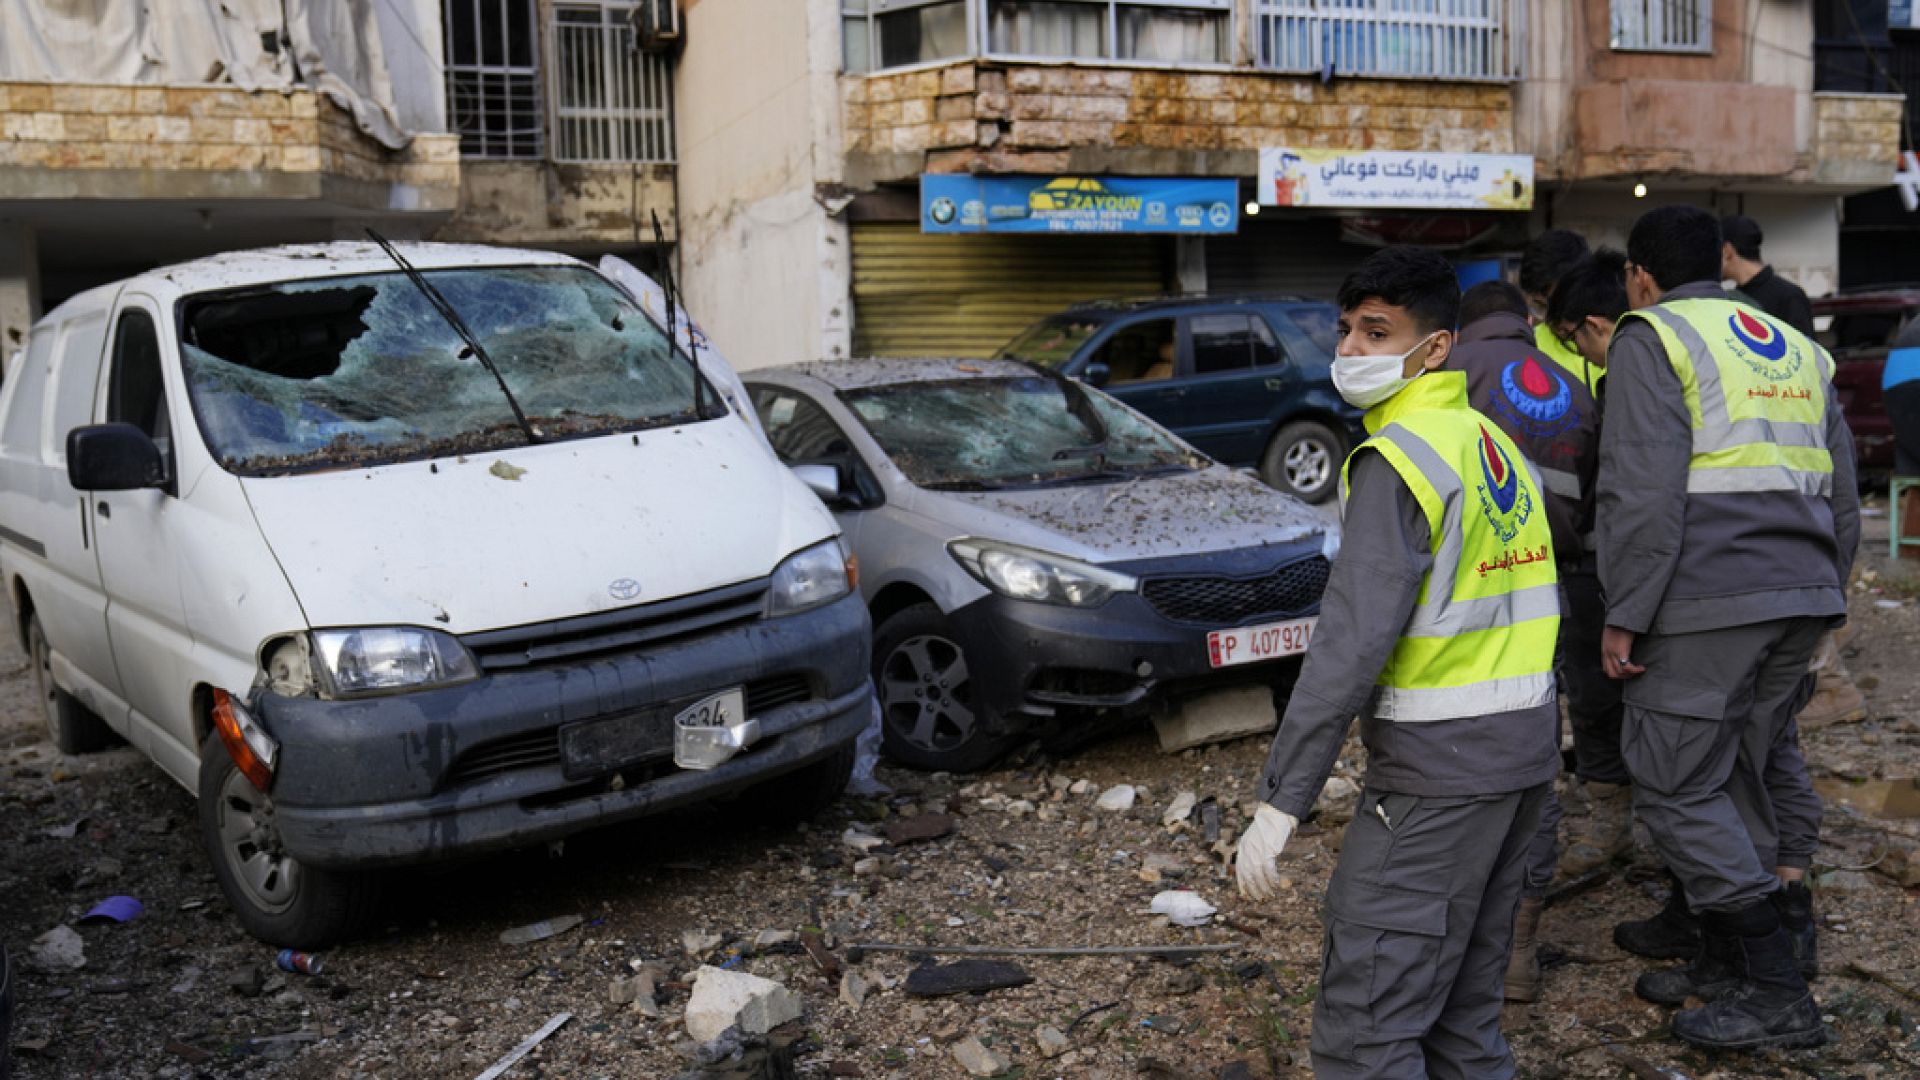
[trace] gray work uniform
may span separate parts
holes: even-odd
[[[1594,489],[1601,413],[1594,389],[1537,348],[1534,330],[1521,315],[1496,311],[1463,326],[1446,367],[1466,373],[1471,406],[1501,427],[1535,466],[1541,477],[1563,597],[1556,666],[1573,726],[1576,763],[1582,778],[1617,784],[1628,781],[1619,751],[1620,689],[1600,668],[1598,641],[1604,612],[1594,566],[1586,551],[1593,526]],[[1563,811],[1557,795],[1549,789],[1538,832],[1528,847],[1522,895],[1543,898],[1556,870],[1558,829]]]
[[[1833,466],[1830,491],[1688,492],[1693,430],[1680,383],[1654,330],[1639,319],[1629,319],[1615,332],[1609,354],[1607,422],[1603,428],[1597,514],[1600,573],[1608,604],[1607,623],[1639,634],[1632,658],[1648,670],[1625,683],[1621,749],[1635,786],[1636,809],[1695,910],[1734,911],[1777,889],[1781,800],[1768,794],[1770,762],[1774,787],[1811,790],[1801,761],[1779,753],[1808,661],[1822,631],[1845,617],[1844,588],[1860,533],[1851,439],[1829,382],[1824,438]],[[1668,299],[1725,298],[1716,284],[1698,281],[1668,292]],[[1699,348],[1696,369],[1713,361]]]
[[[1302,818],[1311,810],[1357,714],[1369,754],[1365,788],[1326,897],[1322,986],[1315,1003],[1311,1046],[1315,1073],[1322,1077],[1512,1076],[1515,1064],[1499,1028],[1503,979],[1526,844],[1535,832],[1541,800],[1558,767],[1556,702],[1491,715],[1397,724],[1371,715],[1374,684],[1410,619],[1433,556],[1426,518],[1411,491],[1377,451],[1360,450],[1351,462],[1341,550],[1328,581],[1313,643],[1291,695],[1259,786],[1260,796],[1283,812]]]

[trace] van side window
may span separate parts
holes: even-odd
[[[67,433],[92,422],[107,328],[106,313],[101,311],[74,317],[63,324],[53,364],[48,407],[46,461],[55,464],[64,462]]]
[[[44,325],[32,333],[27,347],[6,376],[9,386],[8,408],[0,429],[0,447],[9,457],[35,460],[39,459],[44,399],[56,332],[53,326]]]
[[[140,428],[153,438],[165,459],[170,460],[171,427],[162,374],[159,338],[151,316],[143,310],[131,309],[122,314],[116,331],[106,419],[111,422],[126,422]]]

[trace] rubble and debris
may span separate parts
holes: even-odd
[[[1273,731],[1278,725],[1272,690],[1264,686],[1247,686],[1216,691],[1186,700],[1177,710],[1156,714],[1153,721],[1161,751],[1168,754]]]
[[[543,920],[501,932],[497,939],[504,945],[522,945],[540,941],[565,933],[579,926],[585,921],[582,915],[569,915]]]
[[[857,1012],[862,1007],[871,988],[866,979],[856,970],[847,970],[842,975],[839,986],[839,1000]]]
[[[514,1047],[477,1076],[474,1080],[497,1080],[537,1046],[573,1018],[571,1013],[563,1011],[553,1016],[536,1031]]]
[[[966,993],[976,993],[1027,985],[1033,981],[1032,976],[1016,965],[997,961],[971,959],[945,964],[926,963],[910,972],[903,989],[909,995],[920,997],[935,997]]]
[[[1198,802],[1197,793],[1189,790],[1178,793],[1162,816],[1162,824],[1171,827],[1185,823],[1191,815]]]
[[[953,1044],[950,1050],[952,1056],[969,1075],[976,1077],[997,1077],[1009,1071],[1013,1066],[1008,1059],[983,1044],[977,1036],[969,1036]]]
[[[887,839],[863,832],[854,827],[849,827],[843,833],[841,839],[842,843],[864,854],[887,843]]]
[[[943,813],[930,812],[918,814],[890,822],[885,827],[886,840],[896,847],[938,839],[952,832],[955,822],[953,816]]]
[[[1123,812],[1131,809],[1135,802],[1137,793],[1134,786],[1126,784],[1118,784],[1105,789],[1096,801],[1096,805],[1099,809],[1116,812]]]
[[[1218,909],[1194,892],[1182,890],[1166,890],[1155,895],[1150,904],[1149,913],[1166,916],[1174,925],[1185,927],[1201,927],[1207,924]]]
[[[729,1027],[737,1027],[742,1033],[752,1035],[764,1034],[783,1023],[799,1018],[803,1012],[801,1000],[778,982],[740,971],[729,971],[703,964],[694,975],[692,993],[687,1004],[684,1023],[689,1034],[703,1043],[713,1040]]]
[[[34,939],[29,951],[29,960],[35,967],[52,972],[80,970],[86,966],[85,943],[79,934],[70,927],[63,924],[50,929]]]
[[[117,895],[106,898],[99,902],[77,921],[82,924],[100,922],[124,923],[137,918],[144,914],[145,908],[141,901],[131,896]]]
[[[688,930],[681,933],[681,943],[683,951],[689,959],[701,959],[711,954],[721,946],[725,939],[723,935],[700,930]]]
[[[1042,1024],[1034,1030],[1034,1037],[1041,1056],[1048,1059],[1059,1057],[1072,1047],[1069,1039],[1055,1027],[1049,1024]]]

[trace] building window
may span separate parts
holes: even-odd
[[[1231,61],[1231,0],[1007,0],[986,0],[987,52],[997,55],[1053,59],[1101,59],[1176,64],[1225,64]]]
[[[460,135],[463,156],[479,158],[539,158],[542,154],[542,116],[533,0],[444,0],[445,68],[448,113],[451,129]]]
[[[968,7],[969,0],[841,0],[843,17],[844,66],[848,72],[860,72],[925,63],[971,55]]]
[[[1255,0],[1259,63],[1269,70],[1351,76],[1506,82],[1519,79],[1524,51],[1525,0]]]
[[[1712,0],[1611,0],[1611,46],[1614,50],[1695,53],[1712,53]]]
[[[671,162],[674,157],[671,73],[666,55],[641,50],[634,3],[610,2],[601,3],[562,3],[551,6],[548,36],[554,160],[566,162]]]

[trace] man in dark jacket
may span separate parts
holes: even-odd
[[[1572,585],[1565,571],[1582,561],[1590,532],[1599,434],[1599,410],[1588,387],[1535,346],[1535,332],[1528,322],[1528,301],[1520,289],[1504,281],[1487,281],[1470,288],[1461,299],[1459,338],[1446,367],[1466,373],[1470,405],[1500,426],[1537,467],[1545,490],[1545,509],[1564,588]],[[1538,832],[1529,848],[1505,984],[1507,1001],[1536,1001],[1543,986],[1535,939],[1546,892],[1556,870],[1557,840],[1563,809],[1550,789]],[[1575,651],[1576,642],[1597,642],[1601,611],[1591,604],[1592,626],[1578,632],[1569,618],[1562,618],[1557,662],[1572,710],[1585,703],[1578,701],[1579,688],[1608,681],[1598,671],[1597,652],[1591,648]],[[1591,679],[1574,678],[1564,669],[1575,664],[1593,669]],[[1625,798],[1619,799],[1622,839],[1630,837]],[[1603,862],[1619,852],[1609,850],[1598,861]],[[1610,694],[1617,714],[1618,692]],[[1612,730],[1617,744],[1617,720]]]
[[[1764,311],[1787,323],[1809,339],[1815,336],[1811,306],[1806,293],[1798,285],[1780,276],[1762,260],[1761,249],[1763,235],[1760,225],[1753,219],[1742,214],[1722,218],[1720,225],[1723,239],[1721,276],[1736,283],[1738,290]]]

